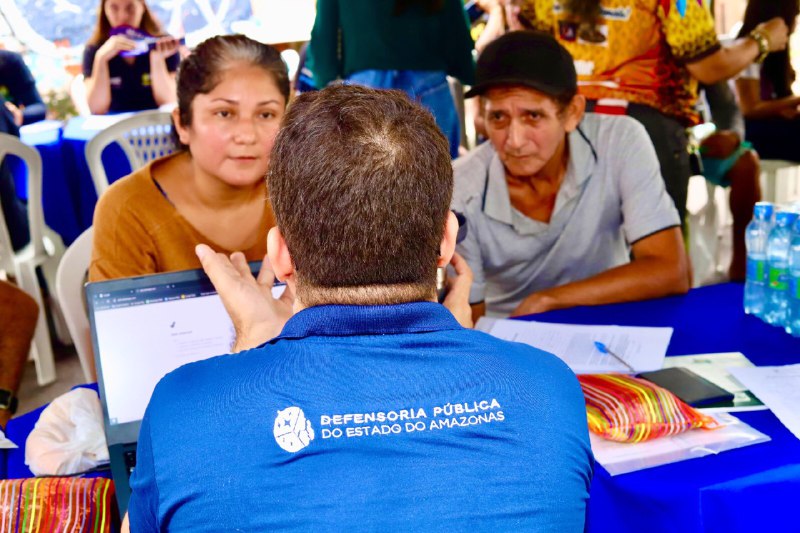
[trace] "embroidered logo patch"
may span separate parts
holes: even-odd
[[[291,453],[297,452],[307,447],[314,438],[314,431],[310,421],[306,417],[304,413],[299,407],[293,406],[277,412],[277,416],[275,420],[273,432],[277,444],[284,450]]]

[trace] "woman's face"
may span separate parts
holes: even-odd
[[[209,94],[197,94],[191,104],[192,124],[185,127],[181,125],[176,126],[181,142],[188,146],[194,162],[195,171],[219,180],[232,187],[249,187],[265,179],[271,150],[286,106],[286,101],[274,81],[273,76],[261,67],[240,63],[228,68],[222,75],[222,79]]]
[[[142,18],[144,14],[145,8],[143,0],[106,0],[104,7],[104,13],[112,28],[124,25],[131,26],[137,28],[141,25]]]

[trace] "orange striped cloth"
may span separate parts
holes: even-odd
[[[89,479],[61,477],[33,478],[0,481],[0,533],[13,532],[91,532],[104,533],[119,529],[119,514],[116,506],[114,485],[110,479],[96,478]]]
[[[621,374],[578,375],[579,381],[585,398],[588,424],[591,431],[609,440],[632,443],[644,441],[668,435],[672,435],[695,428],[715,429],[720,425],[712,418],[703,414],[686,404],[669,391],[643,379]]]

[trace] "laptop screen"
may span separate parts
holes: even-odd
[[[230,352],[235,336],[233,325],[213,286],[201,269],[92,283],[86,285],[96,365],[109,443],[135,440],[141,420],[156,384],[164,375],[185,364]],[[283,291],[280,285],[273,292]]]

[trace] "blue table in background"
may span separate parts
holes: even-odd
[[[27,145],[35,147],[41,155],[43,164],[43,206],[46,224],[63,238],[64,244],[68,246],[86,229],[91,226],[97,197],[85,155],[86,143],[109,124],[109,117],[89,117],[73,117],[64,125],[57,121],[45,121],[25,126],[20,131],[21,140]],[[103,153],[103,160],[110,183],[130,173],[131,168],[123,151],[118,145],[112,144]],[[27,200],[26,187],[27,174],[24,165],[12,163],[12,171],[15,177],[18,195]],[[123,119],[127,114],[116,117]]]
[[[665,533],[785,531],[800,531],[797,509],[800,493],[800,441],[784,427],[770,411],[735,413],[740,419],[772,438],[769,442],[704,457],[612,477],[600,466],[596,466],[591,495],[587,530],[594,531]],[[742,312],[743,285],[730,283],[691,290],[688,295],[634,303],[569,309],[527,317],[546,322],[640,326],[669,326],[675,329],[666,355],[680,355],[740,351],[758,366],[800,363],[800,339],[793,338],[782,331]]]
[[[83,116],[71,118],[66,124],[63,133],[63,151],[65,163],[72,171],[71,190],[76,203],[78,215],[78,221],[81,232],[91,226],[97,195],[85,156],[85,146],[95,135],[109,124],[107,116]],[[103,152],[102,159],[110,183],[130,173],[131,167],[122,149],[117,144],[112,144]],[[121,119],[131,115],[131,113],[116,115],[116,118]]]
[[[42,158],[42,199],[45,222],[49,227],[59,234],[68,246],[81,232],[76,204],[70,185],[72,174],[65,164],[62,149],[62,123],[58,121],[43,121],[20,128],[20,138],[26,144],[36,148]],[[27,200],[27,171],[22,164],[12,170],[16,180],[17,192],[20,197]]]

